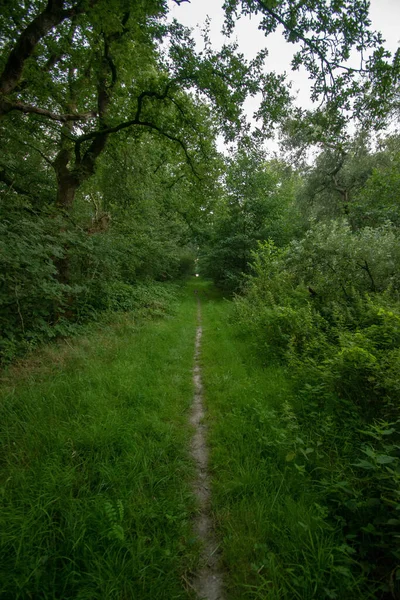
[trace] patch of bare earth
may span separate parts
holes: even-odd
[[[204,422],[205,411],[203,401],[203,392],[200,363],[200,354],[202,333],[201,318],[201,305],[198,299],[197,316],[198,320],[195,346],[194,369],[193,375],[195,391],[190,421],[194,428],[194,432],[191,449],[191,453],[196,466],[196,478],[192,485],[198,502],[198,513],[195,518],[194,529],[200,540],[202,545],[201,559],[199,567],[192,580],[192,586],[196,592],[198,599],[205,600],[224,600],[223,587],[223,577],[219,565],[219,546],[215,536],[210,507],[210,500],[211,496],[208,464],[207,428]]]

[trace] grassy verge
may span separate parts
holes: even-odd
[[[11,370],[3,383],[0,411],[0,553],[2,557],[0,571],[0,596],[5,598],[80,599],[182,599],[190,597],[185,588],[185,574],[191,567],[196,554],[191,532],[190,518],[193,506],[190,484],[192,468],[187,452],[190,433],[187,423],[187,411],[192,399],[192,369],[196,308],[191,294],[187,294],[179,304],[175,315],[139,326],[128,315],[102,333],[92,334],[41,354],[40,363]],[[19,382],[11,383],[12,375],[18,375]]]
[[[340,523],[329,522],[324,488],[317,485],[321,475],[311,469],[310,453],[319,453],[319,446],[307,447],[308,434],[297,417],[289,374],[279,365],[262,365],[247,339],[242,338],[232,317],[232,303],[215,298],[210,300],[204,292],[203,313],[203,338],[202,361],[206,400],[209,413],[211,456],[213,476],[213,508],[221,539],[229,599],[307,600],[373,598],[373,590],[366,589],[358,567],[353,569],[352,549],[348,546]],[[326,472],[331,466],[325,463]],[[325,437],[321,430],[320,439]]]

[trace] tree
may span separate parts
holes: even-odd
[[[104,150],[109,136],[127,128],[140,128],[163,136],[179,146],[183,156],[195,171],[191,150],[185,140],[185,129],[192,128],[197,132],[200,145],[201,128],[182,100],[182,91],[197,86],[215,102],[216,113],[226,121],[238,125],[241,105],[249,88],[255,92],[259,89],[258,77],[261,67],[261,57],[248,65],[233,55],[235,48],[226,46],[217,54],[208,49],[201,55],[195,55],[194,44],[187,31],[176,23],[167,26],[162,20],[167,13],[166,2],[159,0],[139,5],[123,0],[68,3],[63,0],[50,0],[45,7],[37,0],[24,15],[22,5],[10,6],[2,20],[6,35],[2,58],[3,70],[0,76],[1,109],[6,139],[13,136],[14,124],[29,121],[44,146],[37,148],[43,159],[54,169],[57,182],[57,205],[67,211],[73,206],[76,190],[94,173],[97,159]],[[161,49],[161,43],[168,41],[169,55]],[[224,71],[229,71],[230,77],[222,77]]]
[[[242,109],[246,97],[261,92],[263,99],[259,113],[266,132],[289,113],[290,91],[283,77],[264,70],[265,50],[248,64],[235,44],[226,44],[216,53],[205,31],[203,51],[197,52],[190,32],[176,22],[167,22],[168,8],[167,0],[34,0],[30,3],[21,0],[5,5],[0,17],[2,40],[0,55],[0,192],[3,198],[2,215],[6,215],[2,235],[6,241],[7,288],[4,297],[8,315],[19,315],[11,329],[27,330],[24,314],[33,319],[41,299],[47,299],[39,320],[44,328],[58,325],[66,309],[72,318],[80,311],[82,297],[119,261],[110,246],[121,247],[114,234],[125,202],[125,217],[129,212],[130,231],[146,231],[145,218],[139,217],[138,206],[149,221],[154,220],[159,256],[169,256],[172,242],[182,248],[191,235],[194,243],[205,233],[202,223],[220,218],[210,210],[219,187],[220,167],[214,145],[217,133],[222,133],[227,141],[235,141],[248,133]],[[367,12],[362,0],[306,0],[247,0],[242,2],[226,1],[227,31],[232,31],[234,20],[242,12],[260,13],[266,35],[281,26],[288,41],[298,41],[303,49],[294,57],[294,66],[304,64],[314,80],[314,98],[321,97],[328,115],[350,107],[354,93],[377,91],[391,88],[395,70],[382,50],[380,37],[369,31]],[[264,226],[267,218],[256,179],[266,177],[258,167],[244,191],[232,166],[229,185],[240,194],[250,194],[244,204],[246,220],[228,192],[232,225],[238,233],[245,224],[251,246],[261,235],[257,219],[270,234],[275,225]],[[345,64],[352,48],[373,52],[363,71],[350,69]],[[28,281],[25,277],[24,251],[35,266]],[[143,266],[150,256],[143,243],[136,251]],[[129,174],[123,172],[124,151],[137,155],[126,162]],[[114,178],[106,167],[113,155]],[[134,182],[135,194],[128,188]],[[149,268],[153,277],[160,274]]]
[[[204,271],[222,286],[235,290],[239,287],[244,273],[248,272],[252,253],[257,247],[258,242],[267,239],[272,239],[279,245],[285,245],[292,237],[296,229],[294,214],[294,193],[297,181],[289,166],[277,161],[267,161],[264,153],[259,147],[248,142],[228,159],[223,188],[224,192],[222,200],[215,208],[208,241],[202,261]]]
[[[389,223],[398,227],[400,226],[400,139],[398,135],[393,135],[382,141],[378,149],[373,157],[374,161],[372,171],[364,186],[358,190],[350,207],[349,218],[354,228],[382,226]]]
[[[321,153],[317,156],[312,166],[303,167],[303,185],[298,195],[299,204],[306,219],[313,218],[329,218],[348,215],[355,197],[364,186],[373,169],[379,162],[379,155],[372,152],[369,135],[362,131],[346,142],[339,144],[323,144]]]

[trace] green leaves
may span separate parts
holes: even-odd
[[[117,500],[115,505],[108,501],[104,502],[104,509],[105,513],[108,523],[109,528],[107,536],[110,540],[115,540],[121,542],[125,541],[125,534],[123,526],[124,510],[123,504],[121,500]]]
[[[223,200],[214,209],[214,217],[207,249],[203,250],[203,271],[217,282],[232,290],[238,289],[244,274],[249,272],[251,259],[259,241],[270,238],[280,245],[286,242],[296,225],[289,223],[288,213],[292,203],[296,184],[296,177],[286,165],[277,161],[267,161],[259,145],[245,139],[238,151],[228,159],[224,185],[225,191]]]
[[[285,39],[290,43],[299,44],[301,48],[295,53],[292,64],[293,70],[302,66],[306,68],[312,81],[312,99],[320,102],[331,114],[342,114],[346,111],[355,112],[360,120],[378,126],[387,118],[389,106],[397,86],[399,70],[398,57],[391,61],[391,56],[383,48],[381,35],[371,30],[367,4],[361,0],[349,0],[336,2],[303,0],[277,2],[272,0],[230,0],[224,3],[226,14],[226,31],[232,33],[235,22],[242,15],[258,14],[262,17],[260,27],[267,37],[276,30],[278,26],[282,27]],[[359,60],[348,60],[357,51]]]

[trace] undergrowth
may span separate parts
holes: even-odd
[[[233,599],[306,600],[340,599],[357,600],[397,597],[396,562],[397,546],[394,542],[398,525],[398,464],[394,425],[384,420],[372,424],[365,421],[363,411],[348,399],[335,396],[326,387],[315,382],[299,384],[294,371],[269,354],[260,352],[259,341],[250,335],[232,303],[224,300],[205,303],[203,310],[204,328],[202,361],[211,435],[213,481],[213,508],[221,540],[223,561],[227,572],[228,597]]]

